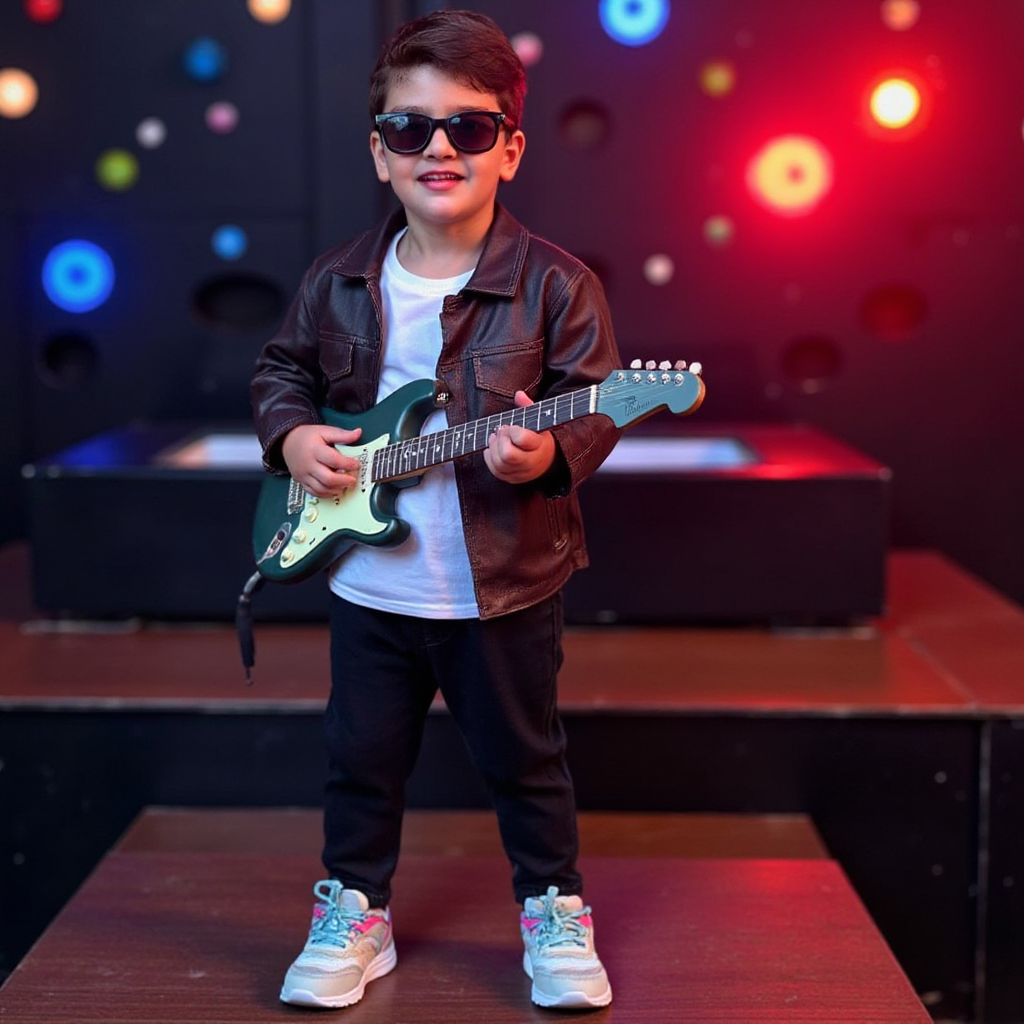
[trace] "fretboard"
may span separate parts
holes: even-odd
[[[482,450],[487,447],[490,436],[502,425],[518,425],[537,433],[596,411],[597,384],[583,389],[545,399],[528,406],[513,408],[485,418],[385,446],[373,454],[372,481],[377,482],[397,479],[424,471],[429,468]]]

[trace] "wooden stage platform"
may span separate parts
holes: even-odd
[[[772,876],[746,865],[736,876],[738,902],[765,900],[780,929],[818,927],[783,914],[783,904],[811,907],[811,891],[848,881],[934,1019],[1024,1021],[1024,829],[1024,612],[938,554],[897,551],[889,559],[888,613],[877,621],[830,631],[606,627],[570,630],[560,693],[580,805],[588,813],[772,816],[807,815],[833,858],[780,875],[778,904],[743,887],[753,872],[769,890]],[[48,942],[72,944],[67,922],[84,922],[124,885],[123,911],[145,887],[175,898],[158,880],[186,850],[142,851],[124,842],[103,859],[146,806],[281,808],[317,806],[323,770],[318,725],[328,683],[323,626],[259,626],[255,686],[245,688],[232,628],[219,624],[80,623],[40,620],[19,594],[0,585],[0,970],[9,971],[63,905],[68,909],[34,952],[42,956]],[[704,956],[687,915],[710,943],[718,925],[741,928],[747,913],[716,923],[700,917],[698,895],[724,883],[717,867],[698,857],[670,869],[650,858],[651,879],[676,901],[680,916],[665,933],[679,949],[671,969],[692,981],[688,957],[730,986],[741,981],[717,970]],[[434,708],[409,794],[413,808],[473,809],[484,800],[444,706]],[[272,938],[247,936],[255,955],[295,943],[294,901],[304,904],[317,849],[303,853],[281,848],[242,858],[251,884],[273,887]],[[627,921],[616,879],[635,869],[630,851],[603,855],[587,848],[600,920]],[[431,964],[424,909],[435,897],[418,882],[402,892],[415,925],[408,960]],[[239,857],[210,850],[200,892],[234,891],[223,869]],[[437,892],[450,893],[466,870],[491,872],[495,858],[468,852]],[[23,550],[0,551],[0,580],[25,579]],[[514,959],[501,981],[500,1006],[517,1006],[522,987]],[[710,1003],[702,1016],[659,1017],[648,1003],[648,1019],[736,1020]],[[641,956],[605,925],[601,950],[611,941],[616,957]],[[280,968],[268,963],[260,998],[269,1011]],[[835,909],[840,933],[858,914],[856,899]],[[756,1019],[829,1020],[796,1004],[788,1017]],[[236,959],[231,984],[242,984],[250,967]],[[102,865],[74,903],[67,901],[100,861]],[[883,1016],[846,1016],[845,1020],[888,1020]]]
[[[601,953],[613,980],[615,1001],[594,1020],[624,1022],[856,1022],[860,1024],[927,1024],[931,1020],[836,863],[827,859],[806,820],[590,814],[581,819],[584,844],[593,851],[584,864]],[[283,971],[303,942],[312,880],[319,876],[315,848],[320,816],[314,811],[192,811],[155,809],[143,813],[0,991],[0,1020],[15,1022],[109,1021],[185,1022],[294,1021],[303,1015],[276,999]],[[490,813],[411,812],[407,825],[393,906],[400,968],[369,986],[364,1002],[343,1011],[345,1020],[383,1024],[517,1022],[553,1019],[530,1002],[509,878]],[[735,844],[786,854],[789,859],[721,859]]]

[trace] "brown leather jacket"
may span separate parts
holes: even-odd
[[[500,204],[475,273],[459,294],[445,298],[441,316],[443,344],[436,374],[450,392],[446,415],[453,425],[508,410],[519,388],[535,400],[602,382],[620,363],[603,289],[594,274],[576,259],[527,231]],[[252,384],[255,423],[269,471],[284,472],[279,443],[295,425],[319,422],[323,405],[348,413],[364,412],[376,401],[381,350],[381,266],[390,239],[406,223],[401,210],[377,228],[319,257],[306,273],[281,329],[259,355]],[[559,453],[552,470],[535,482],[513,485],[495,479],[478,453],[454,462],[465,536],[481,618],[490,618],[524,608],[556,593],[574,570],[589,564],[575,488],[603,462],[621,434],[605,416],[592,414],[552,428]]]

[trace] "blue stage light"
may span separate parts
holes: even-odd
[[[185,50],[182,58],[185,72],[192,80],[200,82],[214,82],[222,78],[226,72],[228,61],[227,52],[218,41],[210,37],[200,37],[191,42]]]
[[[248,239],[245,231],[239,226],[232,224],[225,224],[217,228],[212,235],[211,244],[214,253],[221,258],[229,261],[239,259],[248,249]]]
[[[600,0],[599,15],[603,28],[612,39],[629,46],[639,46],[650,42],[660,34],[668,21],[670,5],[668,0]]]
[[[49,299],[58,307],[71,313],[85,313],[97,308],[108,299],[114,287],[115,275],[113,262],[105,250],[90,242],[79,239],[64,241],[51,249],[44,261],[42,271],[42,284]]]

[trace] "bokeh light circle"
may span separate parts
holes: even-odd
[[[24,9],[27,16],[30,20],[39,24],[47,24],[56,20],[63,12],[63,0],[25,0]]]
[[[880,7],[880,12],[883,23],[889,28],[895,31],[905,31],[910,29],[918,22],[920,15],[920,6],[917,0],[883,0]]]
[[[894,342],[907,341],[927,319],[928,307],[924,294],[916,287],[903,284],[889,284],[873,288],[863,299],[860,309],[861,320],[869,331],[881,340]]]
[[[147,149],[156,149],[166,141],[167,129],[165,122],[161,119],[156,117],[147,117],[137,125],[135,135],[140,146]]]
[[[833,183],[833,163],[830,153],[819,141],[809,136],[791,134],[770,139],[749,161],[746,172],[746,184],[754,199],[772,212],[783,217],[799,217],[811,213],[830,191]]]
[[[699,78],[700,87],[704,93],[714,98],[720,98],[731,92],[735,86],[736,74],[735,67],[731,62],[724,60],[716,60],[705,63],[700,69]]]
[[[251,16],[259,22],[267,24],[276,24],[288,17],[291,9],[291,0],[247,0],[247,8]]]
[[[708,217],[704,222],[702,230],[703,236],[708,245],[717,248],[723,248],[731,244],[735,235],[735,224],[731,218],[723,214],[717,214]]]
[[[639,46],[649,43],[660,35],[668,21],[670,10],[669,0],[599,0],[599,15],[602,26],[607,34],[614,40],[627,46]]]
[[[239,121],[239,110],[233,103],[226,101],[219,101],[210,105],[205,111],[205,122],[209,130],[217,134],[229,134],[236,129]]]
[[[510,42],[525,69],[536,66],[542,58],[544,49],[542,40],[537,34],[530,32],[520,32],[511,37]]]
[[[890,129],[904,128],[916,118],[921,108],[921,95],[916,86],[905,78],[889,78],[878,84],[872,91],[869,106],[873,118],[880,126]]]
[[[593,150],[605,145],[611,133],[611,116],[609,110],[598,102],[589,100],[581,100],[568,105],[560,114],[558,124],[559,136],[566,145],[577,150]]]
[[[120,148],[112,148],[103,152],[97,160],[95,170],[97,180],[101,186],[109,191],[121,192],[132,188],[139,179],[139,164],[133,153]]]
[[[0,67],[0,116],[12,119],[22,118],[31,113],[37,105],[39,92],[35,79],[28,72],[16,67]]]
[[[182,58],[184,70],[188,77],[197,82],[208,83],[220,80],[226,72],[228,64],[227,50],[216,40],[210,37],[201,37],[192,41],[186,48]]]
[[[68,312],[83,313],[96,309],[108,300],[115,283],[114,264],[107,252],[98,245],[82,239],[71,239],[54,246],[45,258],[42,269],[42,282],[45,293],[53,304]]]
[[[211,238],[211,247],[215,254],[224,260],[231,261],[239,259],[248,250],[248,238],[246,233],[240,226],[233,224],[224,224],[215,229]]]
[[[674,261],[668,255],[659,253],[648,256],[643,265],[643,273],[646,280],[654,286],[663,286],[669,283],[673,278],[675,271]]]

